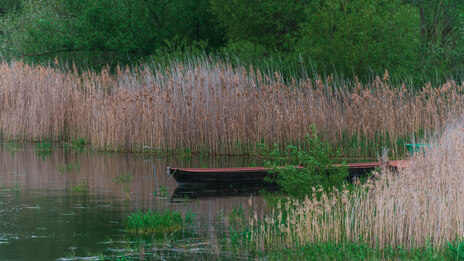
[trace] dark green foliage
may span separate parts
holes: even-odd
[[[396,73],[412,73],[417,63],[416,57],[418,53],[420,43],[419,30],[419,16],[417,10],[411,6],[403,4],[401,0],[376,0],[372,1],[358,0],[351,1],[337,0],[321,1],[311,1],[310,5],[306,10],[306,18],[302,26],[302,37],[298,44],[298,50],[317,64],[320,71],[330,69],[323,66],[334,66],[335,70],[349,74],[353,73],[360,76],[367,76],[371,71],[381,74],[385,69],[392,70]]]
[[[297,198],[302,198],[313,193],[313,189],[321,187],[328,191],[335,187],[340,189],[347,180],[348,174],[348,168],[343,165],[335,166],[334,158],[340,155],[334,152],[329,143],[322,141],[319,137],[315,127],[313,124],[312,132],[306,136],[306,142],[302,146],[306,149],[301,149],[291,145],[284,151],[279,150],[277,146],[265,153],[266,159],[266,166],[271,168],[275,176],[268,181],[275,182],[281,187],[283,192],[288,195]]]
[[[9,59],[23,59],[34,62],[54,63],[56,59],[65,68],[70,68],[71,62],[77,63],[78,69],[86,68],[99,69],[109,65],[112,69],[117,65],[133,65],[149,60],[161,65],[170,60],[213,56],[230,62],[253,66],[266,73],[278,70],[286,78],[307,76],[308,71],[314,74],[334,74],[341,78],[357,76],[364,80],[388,70],[392,76],[411,79],[420,84],[429,81],[442,81],[449,77],[459,77],[463,70],[464,55],[464,2],[459,0],[371,0],[288,1],[210,0],[160,0],[96,0],[82,1],[60,0],[0,0],[0,56]]]
[[[206,41],[213,46],[221,43],[221,36],[211,29],[215,27],[212,16],[209,12],[209,2],[205,0],[199,1],[168,1],[138,0],[134,1],[120,0],[115,1],[111,0],[69,1],[70,0],[44,1],[32,0],[25,1],[22,12],[8,14],[0,26],[0,30],[5,32],[3,53],[9,57],[24,58],[34,61],[47,61],[57,57],[61,60],[73,61],[80,65],[103,66],[107,64],[113,65],[119,63],[125,64],[137,61],[152,54],[165,43],[175,38],[185,38],[190,43],[198,41]]]
[[[173,211],[167,211],[163,213],[154,212],[150,210],[145,212],[139,211],[136,213],[129,215],[126,220],[125,225],[126,230],[132,233],[141,234],[169,234],[183,230],[186,224],[190,224],[193,222],[194,216],[189,210],[183,218],[179,212]]]
[[[0,17],[1,17],[11,11],[15,10],[19,10],[21,5],[21,0],[0,0]]]
[[[463,69],[461,65],[464,58],[464,19],[464,2],[460,0],[409,0],[409,2],[418,9],[420,17],[420,31],[422,48],[421,61],[423,70],[435,73],[439,76],[446,76],[450,74],[461,73]]]
[[[299,33],[299,26],[305,17],[304,10],[307,5],[307,1],[300,1],[296,0],[286,1],[273,0],[263,1],[235,0],[237,1],[219,0],[212,0],[212,8],[226,31],[229,38],[233,43],[238,40],[238,43],[244,43],[240,41],[248,41],[253,44],[266,47],[269,50],[290,50]]]

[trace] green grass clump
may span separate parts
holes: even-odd
[[[82,150],[83,150],[88,146],[89,142],[83,137],[78,137],[80,138],[71,139],[71,146],[73,149]]]
[[[140,234],[169,234],[180,231],[184,229],[186,224],[189,224],[193,222],[194,215],[190,213],[190,209],[183,218],[180,212],[172,211],[167,211],[163,213],[154,212],[154,211],[149,210],[145,212],[139,211],[128,216],[125,225],[126,230],[131,233]]]
[[[46,141],[41,141],[41,142],[36,144],[35,146],[35,150],[38,152],[50,152],[54,150],[54,149],[51,143]]]

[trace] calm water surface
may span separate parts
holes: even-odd
[[[235,259],[229,253],[217,250],[212,253],[211,249],[215,249],[215,233],[220,227],[220,218],[241,205],[259,213],[264,212],[264,203],[262,198],[255,196],[257,189],[224,188],[207,188],[195,189],[178,187],[175,181],[166,175],[166,167],[234,167],[260,165],[256,159],[237,157],[152,158],[138,154],[106,153],[71,150],[62,145],[55,145],[55,151],[45,154],[35,151],[33,144],[21,144],[14,146],[2,142],[0,146],[0,260],[90,260],[105,257],[113,257],[136,251],[140,257],[148,260],[157,259],[190,259],[197,257],[208,259]],[[194,227],[198,236],[180,243],[170,242],[157,243],[149,239],[134,239],[123,230],[123,223],[128,214],[147,209],[163,211],[168,210],[176,210],[185,213],[189,210],[197,215]],[[119,176],[131,176],[130,183],[118,182]]]

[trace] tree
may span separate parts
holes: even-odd
[[[416,9],[398,0],[349,0],[317,0],[311,2],[310,6],[305,10],[306,18],[301,27],[301,33],[302,37],[298,44],[297,50],[317,63],[319,70],[325,65],[332,66],[337,70],[347,73],[351,72],[360,76],[367,76],[372,71],[379,73],[386,69],[401,73],[405,73],[413,71],[418,62],[416,57],[418,53],[420,43],[419,26],[419,15]]]
[[[6,14],[10,11],[19,9],[21,5],[21,0],[0,0],[0,17],[4,16]]]
[[[418,9],[420,17],[420,30],[422,50],[422,63],[425,68],[429,70],[434,70],[434,73],[447,74],[462,70],[461,65],[464,58],[463,52],[464,48],[464,2],[460,0],[408,0],[410,4]]]
[[[10,57],[23,58],[36,61],[44,61],[55,58],[72,61],[82,64],[87,63],[93,66],[102,66],[106,64],[127,63],[133,62],[150,55],[169,41],[177,37],[184,38],[187,42],[205,41],[212,45],[221,44],[222,35],[217,32],[213,15],[211,14],[208,0],[96,0],[79,1],[69,0],[29,0],[24,2],[23,11],[7,15],[0,25],[0,31],[5,31],[3,53]]]
[[[232,42],[239,41],[246,41],[263,46],[269,49],[274,49],[288,51],[292,49],[292,44],[298,36],[299,26],[304,17],[304,8],[308,5],[308,1],[294,0],[287,1],[271,0],[258,1],[246,0],[212,0],[212,8],[226,32],[228,37]]]

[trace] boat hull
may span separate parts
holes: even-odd
[[[270,177],[270,173],[268,172],[266,168],[258,168],[227,168],[205,169],[191,169],[169,168],[169,174],[180,184],[203,183],[221,183],[228,184],[226,183],[256,184],[263,183],[266,177]]]
[[[265,183],[265,177],[272,177],[268,169],[263,167],[252,167],[250,168],[168,168],[168,175],[172,176],[179,184],[208,183],[235,184],[261,184]],[[381,167],[383,163],[377,162],[370,162],[368,163],[355,163],[347,164],[349,175],[349,180],[352,180],[358,177],[362,177],[366,175],[377,168]],[[387,163],[386,167],[388,167],[394,170],[407,166],[407,161],[395,161],[393,162]],[[334,165],[334,168],[341,166],[339,165]]]

